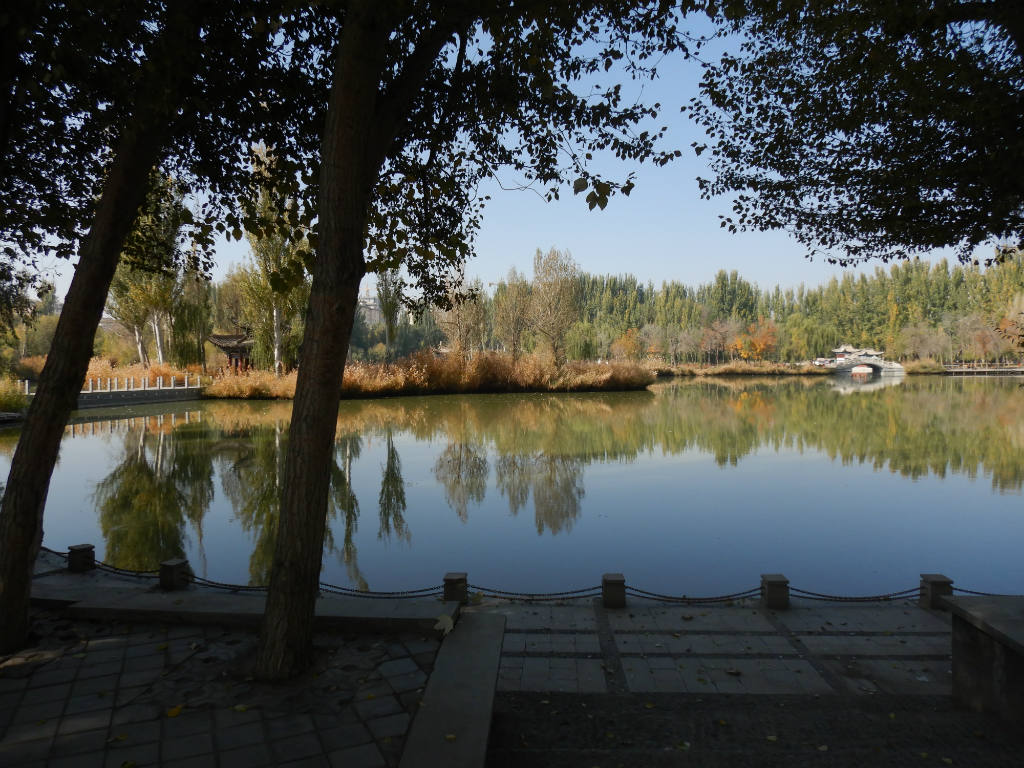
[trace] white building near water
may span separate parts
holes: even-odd
[[[363,318],[367,325],[376,325],[383,322],[383,314],[377,296],[369,293],[359,297],[357,301],[357,310],[362,313]]]

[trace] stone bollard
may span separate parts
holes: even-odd
[[[761,574],[761,599],[763,607],[772,610],[785,610],[789,608],[790,603],[789,580],[783,574]]]
[[[620,573],[606,573],[602,575],[601,588],[602,586],[602,604],[604,608],[618,609],[626,607],[626,588],[624,575]]]
[[[94,546],[89,544],[70,545],[68,552],[67,568],[71,572],[84,572],[95,568],[95,553]]]
[[[170,389],[174,389],[176,385],[176,377],[172,376],[170,379]]]
[[[90,393],[94,392],[93,391],[93,380],[91,377],[88,381],[88,387],[87,391]]]
[[[181,558],[174,558],[160,563],[159,574],[159,583],[161,588],[165,590],[177,590],[186,588],[191,580],[191,571],[187,559]]]
[[[158,389],[162,389],[163,387],[163,377],[158,375],[156,383],[156,388]]]
[[[445,574],[443,581],[443,601],[455,601],[463,605],[468,604],[468,580],[466,572],[450,572]]]
[[[924,608],[941,610],[945,609],[941,599],[944,596],[951,596],[953,580],[941,574],[920,574],[920,583],[919,605]]]

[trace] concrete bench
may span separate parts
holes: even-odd
[[[952,614],[953,693],[956,699],[974,710],[994,712],[1006,719],[1020,721],[1024,716],[1024,596],[987,597],[983,596],[950,596],[942,599]]]

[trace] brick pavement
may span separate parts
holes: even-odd
[[[913,601],[861,604],[824,603],[795,600],[790,611],[765,611],[754,601],[726,606],[692,607],[635,601],[625,610],[606,610],[595,600],[563,606],[495,604],[469,609],[501,612],[507,619],[497,691],[545,691],[569,693],[695,693],[849,695],[894,694],[951,695],[949,615],[922,609]]]
[[[398,765],[404,739],[430,673],[439,642],[413,634],[382,636],[318,636],[315,667],[300,679],[278,687],[258,684],[248,673],[256,637],[250,632],[209,627],[130,625],[113,622],[67,621],[57,611],[40,611],[35,616],[43,641],[36,647],[0,660],[0,765],[69,767],[162,765],[171,768],[194,766],[333,766],[360,767]]]

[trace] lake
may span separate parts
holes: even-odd
[[[658,592],[706,597],[756,587],[763,572],[783,572],[797,588],[836,594],[875,594],[915,587],[922,572],[943,572],[960,586],[985,591],[1024,593],[1024,504],[1024,389],[1019,378],[916,377],[859,385],[847,379],[794,377],[790,379],[678,380],[637,393],[443,396],[343,402],[340,407],[322,581],[349,587],[396,590],[437,585],[446,571],[467,571],[471,583],[510,591],[560,591],[597,585],[603,572],[622,571],[630,585]],[[97,557],[120,567],[149,570],[168,557],[185,555],[199,575],[222,582],[266,584],[271,561],[277,494],[291,403],[210,401],[76,413],[64,437],[46,508],[44,544],[59,551],[78,543],[95,543]],[[18,431],[0,432],[0,456],[6,473]]]

